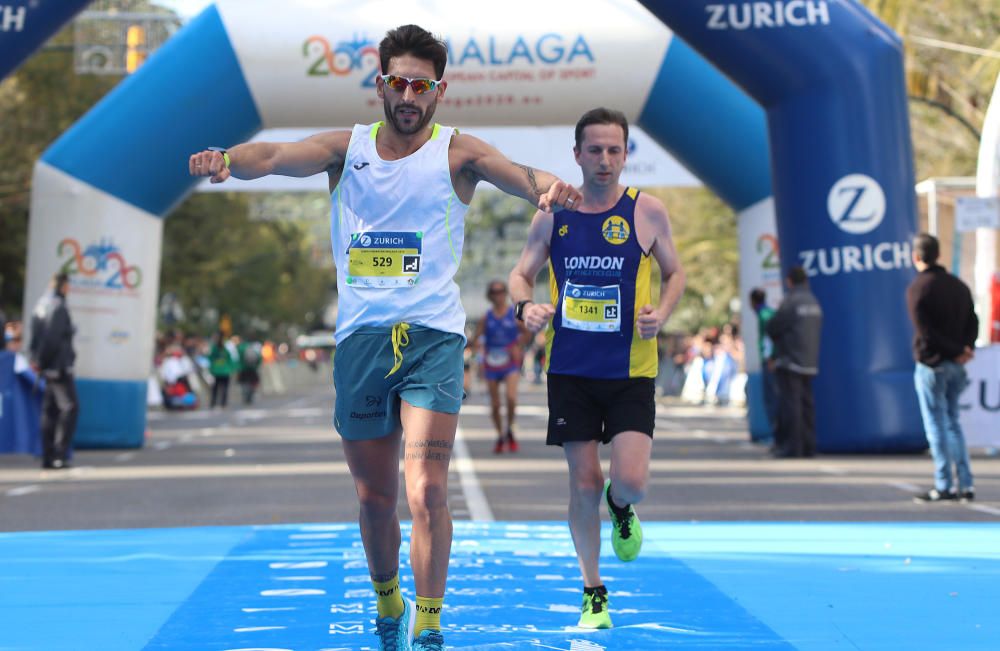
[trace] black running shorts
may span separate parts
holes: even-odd
[[[655,424],[654,378],[609,379],[594,379],[568,375],[548,374],[547,379],[549,415],[547,445],[561,445],[566,442],[599,441],[607,444],[616,434],[626,431],[638,431],[652,437]]]

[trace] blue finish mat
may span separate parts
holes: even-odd
[[[994,650],[1000,647],[1000,524],[836,524],[646,523],[643,554],[633,563],[618,562],[606,541],[602,567],[615,627],[604,632],[575,629],[582,590],[569,531],[563,523],[457,523],[443,620],[449,649],[599,651],[605,649],[931,649]],[[120,651],[161,650],[220,651],[340,651],[373,649],[374,600],[356,524],[18,533],[0,534],[0,645],[2,651]],[[412,577],[402,568],[403,591],[413,596]]]

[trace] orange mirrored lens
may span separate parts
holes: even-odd
[[[383,76],[384,82],[392,89],[400,92],[404,91],[408,83],[406,79],[392,75]]]
[[[427,79],[415,79],[410,81],[410,85],[416,94],[422,94],[433,89],[434,85],[434,81]]]
[[[389,87],[398,92],[403,92],[408,85],[412,88],[415,94],[422,94],[436,88],[437,82],[433,80],[424,78],[412,79],[394,75],[383,75],[382,79]]]

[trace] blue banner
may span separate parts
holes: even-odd
[[[33,372],[28,369],[15,369],[16,355],[10,352],[0,351],[0,453],[41,455],[41,444],[39,431],[43,384],[37,381]]]
[[[766,112],[782,272],[796,265],[804,267],[824,311],[820,374],[815,383],[819,447],[825,452],[900,451],[922,449],[925,443],[912,381],[911,328],[905,309],[904,292],[913,275],[909,243],[916,230],[913,160],[905,88],[902,41],[855,0],[803,0],[763,2],[726,2],[646,0],[642,3],[760,104]]]
[[[89,4],[90,0],[7,0],[0,4],[0,80],[5,77],[32,54],[51,36]]]

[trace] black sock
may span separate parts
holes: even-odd
[[[607,595],[607,589],[603,584],[598,586],[592,587],[584,587],[584,594],[591,596],[596,594],[599,595]]]

